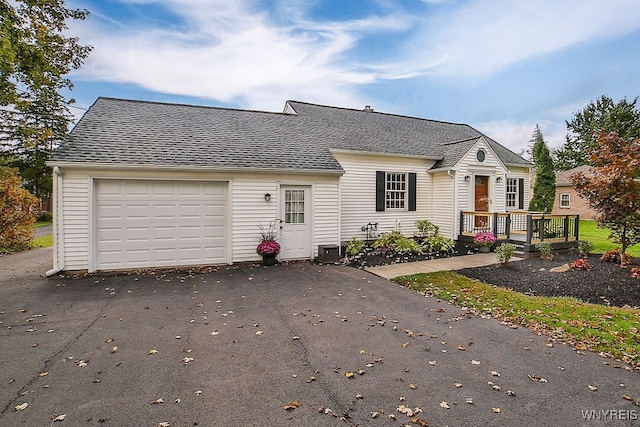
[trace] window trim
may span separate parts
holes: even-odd
[[[408,180],[407,173],[399,172],[385,172],[385,210],[402,211],[406,211],[408,206],[407,204],[408,192]],[[389,206],[395,204],[400,206]],[[395,197],[400,195],[403,197]]]
[[[571,207],[571,197],[570,193],[560,193],[559,198],[559,207],[562,209],[570,209]],[[565,200],[562,196],[566,196],[566,203],[565,205]]]

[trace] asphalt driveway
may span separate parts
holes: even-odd
[[[523,425],[637,425],[639,407],[622,396],[640,400],[640,374],[608,364],[613,361],[591,353],[584,354],[521,327],[515,328],[472,315],[443,301],[426,297],[354,268],[301,263],[268,267],[239,265],[204,274],[173,273],[45,279],[37,275],[50,268],[50,249],[0,258],[0,426],[159,426],[226,426],[327,425],[395,426],[414,425],[446,426]],[[25,403],[29,405],[18,412],[15,407]],[[406,407],[417,413],[408,417]]]

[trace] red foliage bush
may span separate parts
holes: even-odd
[[[615,263],[620,263],[621,261],[620,251],[618,249],[615,249],[608,251],[602,255],[600,259],[603,261]]]
[[[640,267],[635,267],[631,269],[631,277],[640,279]]]
[[[590,270],[594,267],[585,259],[578,259],[576,260],[570,264],[571,269],[586,270]]]

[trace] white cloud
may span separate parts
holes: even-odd
[[[636,0],[610,0],[605,2],[600,0],[534,0],[524,1],[502,0],[476,0],[467,2],[460,2],[449,8],[442,8],[434,15],[425,18],[424,24],[407,48],[407,56],[414,59],[411,68],[429,74],[453,76],[490,74],[520,61],[537,56],[555,52],[587,42],[618,37],[640,29],[640,9]]]
[[[548,147],[551,151],[555,148],[561,147],[565,143],[566,128],[559,122],[546,121],[541,123],[529,122],[517,122],[501,120],[482,123],[475,126],[476,128],[512,151],[519,154],[527,149],[536,125],[538,124]]]

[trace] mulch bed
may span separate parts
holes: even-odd
[[[519,261],[510,262],[506,268],[501,268],[496,265],[459,270],[458,273],[493,285],[505,287],[529,295],[573,297],[586,302],[622,307],[627,306],[640,308],[640,279],[631,277],[631,267],[638,265],[638,261],[629,268],[623,269],[617,264],[601,261],[599,255],[588,256],[588,262],[593,266],[593,270],[572,270],[561,273],[549,272],[552,268],[571,263],[580,257],[574,253],[556,254],[552,261],[546,261],[536,257]],[[347,260],[346,265],[359,268],[441,258],[440,254],[386,256],[368,247],[363,254]],[[451,256],[464,255],[475,252],[472,246],[458,246]]]
[[[549,269],[566,264],[570,264],[579,257],[575,254],[556,254],[552,261],[545,261],[537,257],[509,263],[506,268],[500,268],[495,265],[459,270],[458,273],[494,285],[505,287],[527,295],[573,297],[586,302],[623,307],[623,306],[640,307],[640,279],[631,277],[631,267],[623,269],[617,264],[601,261],[599,255],[592,255],[588,257],[588,262],[593,266],[593,270],[572,270],[561,273],[550,272]]]

